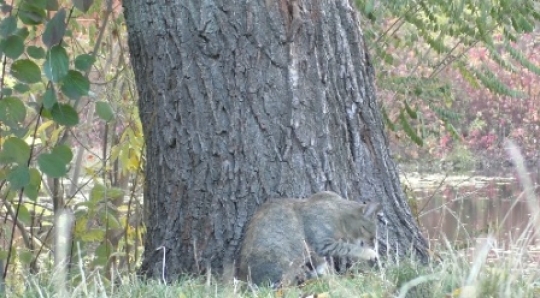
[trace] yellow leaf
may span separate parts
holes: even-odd
[[[80,236],[80,237],[82,241],[87,242],[98,241],[103,239],[105,235],[105,231],[101,229],[92,229]]]
[[[120,146],[118,145],[116,145],[112,147],[110,155],[111,155],[111,160],[115,160],[117,159],[120,152]]]
[[[53,120],[49,120],[44,122],[38,127],[37,131],[37,135],[38,134],[42,132],[55,123],[54,122]]]
[[[83,235],[87,230],[87,222],[88,222],[87,218],[83,218],[85,217],[81,218],[78,218],[75,223],[74,233],[76,236]]]
[[[131,152],[129,159],[128,168],[128,169],[133,170],[137,170],[139,167],[139,159],[137,155],[132,151],[134,150],[130,150]]]
[[[48,141],[53,144],[56,143],[59,138],[59,134],[64,131],[64,127],[59,127],[52,132],[50,137],[49,137]],[[45,141],[44,143],[46,143]]]

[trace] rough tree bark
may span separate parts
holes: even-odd
[[[235,258],[245,224],[258,206],[268,197],[305,197],[319,190],[333,190],[347,198],[383,201],[388,226],[381,224],[380,250],[383,254],[404,255],[410,250],[422,260],[427,260],[427,245],[414,221],[400,186],[397,170],[390,156],[380,114],[375,98],[374,73],[359,24],[358,15],[351,0],[123,0],[128,31],[131,59],[138,87],[140,115],[146,139],[147,155],[145,196],[147,233],[142,271],[149,277],[160,277],[162,265],[162,251],[155,251],[160,246],[166,247],[166,274],[170,279],[182,273],[219,272]]]

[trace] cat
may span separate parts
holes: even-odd
[[[238,278],[256,285],[293,285],[325,273],[328,269],[327,258],[335,258],[354,260],[375,260],[378,256],[374,248],[376,232],[376,224],[375,215],[381,208],[380,204],[375,202],[363,203],[344,199],[334,192],[324,191],[315,194],[306,199],[273,199],[263,203],[253,216],[248,224],[245,237],[242,242],[239,260]]]

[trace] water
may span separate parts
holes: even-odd
[[[447,246],[445,238],[455,250],[475,245],[479,239],[484,239],[488,233],[496,238],[498,247],[502,249],[512,249],[512,247],[527,247],[535,252],[540,242],[538,238],[533,236],[534,228],[527,228],[530,222],[531,213],[522,188],[517,179],[513,178],[472,176],[455,176],[447,177],[440,175],[421,176],[417,174],[405,174],[401,181],[411,189],[408,195],[416,199],[416,208],[421,229],[432,247]]]

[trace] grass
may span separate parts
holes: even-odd
[[[320,297],[461,297],[523,297],[540,297],[540,276],[538,268],[531,268],[524,260],[525,254],[510,253],[500,257],[490,256],[488,252],[493,251],[492,242],[489,238],[475,247],[473,255],[467,255],[467,252],[448,250],[441,253],[442,261],[423,266],[410,262],[402,262],[379,269],[366,268],[354,269],[347,275],[337,276],[331,275],[312,281],[301,287],[293,287],[276,291],[266,288],[252,291],[240,286],[213,280],[209,283],[202,279],[186,279],[167,285],[155,280],[143,281],[134,277],[124,276],[119,284],[109,284],[99,273],[85,274],[85,279],[81,280],[81,275],[72,278],[64,294],[60,294],[51,273],[24,277],[23,284],[14,289],[7,286],[7,297],[133,297],[172,297],[176,298],[193,297],[307,297],[316,293]]]
[[[404,260],[394,263],[387,263],[377,268],[368,268],[364,265],[353,269],[346,275],[330,275],[308,282],[305,286],[287,288],[277,291],[267,288],[263,288],[253,291],[238,283],[201,279],[184,279],[171,284],[164,284],[158,280],[144,281],[133,276],[120,276],[117,283],[109,283],[98,271],[86,272],[83,265],[79,263],[76,274],[71,276],[68,282],[58,279],[66,269],[62,267],[37,275],[12,274],[7,282],[6,297],[116,297],[120,298],[151,297],[172,297],[176,298],[193,297],[311,297],[325,298],[330,297],[411,297],[457,297],[465,298],[482,297],[540,297],[540,269],[538,265],[540,258],[540,251],[534,250],[532,244],[534,239],[540,239],[535,228],[540,226],[540,206],[534,193],[533,185],[525,170],[523,159],[513,144],[508,143],[509,155],[514,159],[518,173],[531,214],[526,228],[507,247],[499,247],[493,233],[481,238],[472,235],[466,246],[457,246],[443,240],[439,247],[432,249],[438,259],[427,265],[420,265],[410,260]]]

